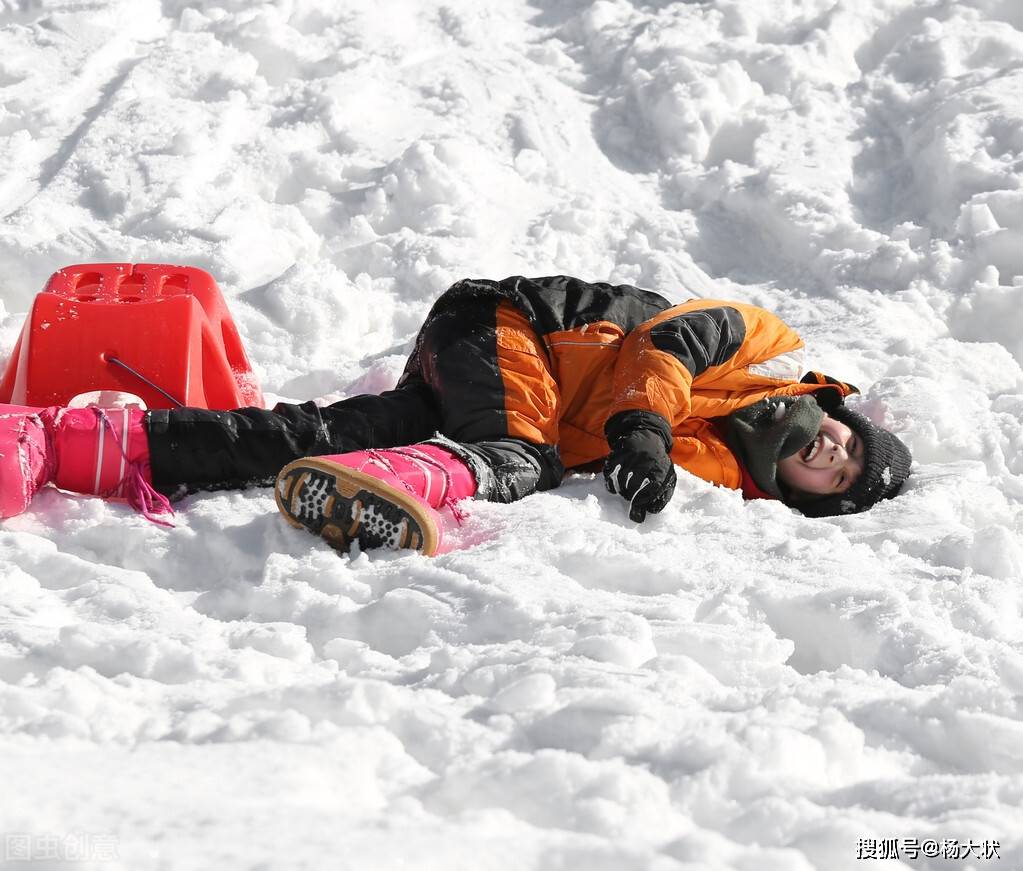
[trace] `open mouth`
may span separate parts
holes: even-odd
[[[822,437],[819,433],[801,452],[801,457],[804,462],[809,463],[817,455],[821,448],[822,444]]]

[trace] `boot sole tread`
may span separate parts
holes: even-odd
[[[279,473],[275,486],[275,498],[280,511],[290,525],[306,529],[322,538],[335,549],[346,551],[354,540],[363,548],[414,549],[426,555],[434,555],[439,545],[439,533],[434,514],[410,493],[391,486],[373,476],[345,466],[316,458],[304,458],[288,464]]]

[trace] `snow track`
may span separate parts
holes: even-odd
[[[168,531],[114,506],[49,490],[0,530],[0,869],[17,867],[26,849],[38,868],[151,869],[266,868],[681,871],[859,869],[863,838],[1000,843],[1000,861],[919,856],[879,867],[1023,869],[1023,175],[1023,15],[1014,0],[790,0],[690,2],[494,0],[312,2],[0,0],[0,365],[11,350],[32,297],[56,267],[91,260],[167,261],[204,266],[220,280],[270,401],[335,398],[392,387],[419,322],[439,292],[460,277],[563,273],[642,284],[675,300],[698,296],[742,299],[775,309],[807,338],[809,362],[863,387],[862,409],[906,438],[918,462],[904,495],[861,516],[816,521],[682,476],[673,503],[639,527],[591,474],[513,505],[473,504],[454,551],[432,560],[393,552],[342,556],[281,521],[269,490],[189,496]]]

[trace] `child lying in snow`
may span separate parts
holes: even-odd
[[[752,498],[777,498],[813,517],[861,511],[897,493],[910,471],[911,454],[898,438],[842,404],[856,388],[811,371],[800,379],[803,342],[773,314],[751,305],[699,299],[675,306],[650,291],[562,277],[459,281],[441,296],[426,319],[397,388],[379,395],[361,395],[321,408],[312,403],[221,411],[187,408],[174,410],[6,409],[0,428],[0,516],[19,513],[44,483],[84,493],[126,496],[148,516],[170,506],[155,490],[236,488],[275,482],[279,508],[292,525],[306,527],[342,549],[357,539],[363,547],[410,547],[432,555],[440,545],[439,509],[467,496],[506,503],[559,485],[565,471],[602,461],[607,488],[628,500],[634,522],[665,508],[675,488],[676,466]]]

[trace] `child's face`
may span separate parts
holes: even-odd
[[[864,449],[861,437],[844,424],[835,419],[825,415],[816,438],[807,446],[796,453],[779,461],[777,468],[778,479],[797,493],[816,495],[827,495],[844,492],[850,488],[863,470]]]

